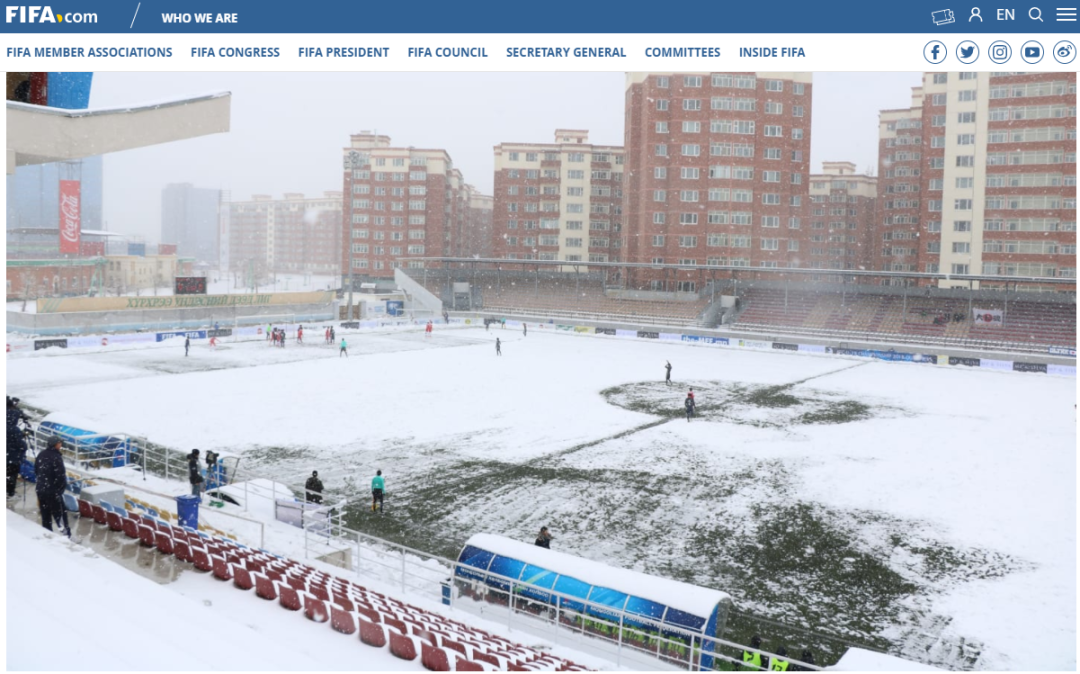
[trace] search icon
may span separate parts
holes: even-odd
[[[1041,13],[1041,9],[1037,7],[1032,7],[1029,11],[1029,18],[1032,20],[1037,20],[1043,22]]]
[[[975,7],[971,10],[971,14],[969,18],[969,22],[971,22],[977,18],[980,22],[984,21],[981,15],[981,11],[979,7]]]

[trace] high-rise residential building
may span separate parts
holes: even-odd
[[[338,191],[327,191],[320,197],[307,197],[300,193],[285,193],[281,199],[274,199],[267,195],[253,195],[250,201],[224,203],[222,207],[228,210],[228,239],[230,268],[236,271],[254,270],[258,273],[274,272],[278,273],[297,272],[324,274],[337,274],[341,261],[341,235],[342,193]]]
[[[161,243],[176,244],[179,257],[192,257],[199,263],[216,266],[219,260],[219,209],[221,202],[221,191],[216,189],[198,188],[189,183],[167,184],[162,192]]]
[[[451,256],[462,249],[469,209],[469,190],[447,151],[440,149],[420,149],[408,147],[393,147],[389,136],[363,132],[351,136],[349,146],[343,149],[344,167],[344,191],[342,276],[347,280],[350,262],[355,282],[393,278],[393,269],[398,266],[419,267],[421,262],[409,262],[409,258]]]
[[[1076,73],[949,72],[924,74],[922,86],[915,90],[911,109],[882,111],[879,132],[881,139],[879,233],[877,269],[967,274],[1076,278]],[[968,286],[967,281],[941,281],[943,287]]]
[[[912,106],[906,109],[882,110],[879,116],[879,131],[878,208],[872,237],[874,248],[873,269],[881,271],[921,271],[918,267],[920,251],[921,203],[923,196],[923,150],[922,87],[912,89]],[[903,279],[895,278],[885,282],[904,283]]]
[[[626,81],[625,145],[627,178],[624,220],[628,261],[658,264],[700,264],[770,267],[807,267],[809,188],[812,85],[811,73],[778,72],[740,73],[681,72],[677,73],[628,73]],[[658,271],[637,272],[632,284],[659,290],[697,290],[697,280],[677,280]]]
[[[462,257],[492,258],[493,254],[493,218],[494,198],[490,195],[483,195],[473,186],[467,184],[468,204],[468,210],[467,226],[461,238],[462,244],[461,249],[457,256]]]
[[[873,238],[877,197],[877,178],[856,173],[856,164],[849,162],[823,162],[822,173],[810,175],[809,245],[803,253],[800,266],[822,269],[872,269],[874,246]]]
[[[624,154],[623,147],[590,144],[587,130],[556,129],[553,143],[502,143],[494,148],[495,175],[494,182],[493,248],[495,256],[509,259],[613,262],[622,260],[622,225]]]

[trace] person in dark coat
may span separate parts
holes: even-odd
[[[684,404],[687,421],[689,422],[691,418],[694,414],[695,406],[694,400],[692,396],[688,395],[685,400]]]
[[[499,338],[497,338],[495,343],[496,347],[496,352],[497,356],[501,356],[501,342]]]
[[[543,525],[535,542],[535,545],[546,549],[550,549],[550,542],[553,538],[549,532],[547,527]]]
[[[322,504],[322,493],[324,489],[323,484],[319,479],[317,471],[313,471],[311,476],[307,480],[305,484],[306,496],[306,500],[311,503],[318,504]]]
[[[187,357],[190,346],[190,341],[189,337],[185,336],[185,341],[184,345],[185,353],[185,357]]]
[[[67,485],[66,467],[60,452],[62,441],[57,435],[48,438],[46,449],[38,455],[35,462],[36,490],[43,527],[52,532],[52,523],[54,519],[63,526],[63,534],[70,537],[70,529],[63,501],[63,494]]]
[[[807,664],[812,665],[817,665],[813,654],[810,649],[803,649],[799,658],[798,659]],[[815,671],[802,665],[792,663],[788,671]]]
[[[17,481],[26,452],[26,446],[24,433],[19,423],[26,420],[25,414],[17,407],[18,398],[7,397],[7,449],[6,453],[7,487],[7,497],[14,497]]]
[[[188,457],[189,482],[191,485],[191,494],[201,498],[201,491],[203,480],[199,464],[199,457],[200,451],[194,448]]]
[[[666,374],[665,383],[670,386],[671,383],[671,374],[672,366],[669,361],[666,361],[665,370],[666,368]]]

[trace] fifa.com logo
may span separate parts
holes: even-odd
[[[50,6],[6,6],[6,23],[33,23],[98,23],[98,17],[97,13],[84,13],[72,12],[68,13],[54,12]]]

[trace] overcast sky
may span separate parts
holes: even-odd
[[[555,128],[589,129],[592,143],[623,144],[624,78],[623,73],[116,73],[102,72],[94,74],[91,107],[108,107],[179,98],[219,91],[232,91],[231,132],[106,156],[104,171],[104,216],[110,230],[160,239],[160,191],[167,183],[182,182],[230,191],[236,201],[261,193],[279,197],[287,191],[319,196],[325,190],[342,190],[341,149],[347,145],[349,134],[371,129],[390,136],[394,145],[446,149],[467,181],[490,195],[493,181],[493,147],[501,142],[551,142]],[[811,170],[818,173],[822,161],[854,161],[860,172],[877,165],[877,111],[909,106],[911,87],[920,85],[921,73],[891,72],[883,73],[814,73]]]

